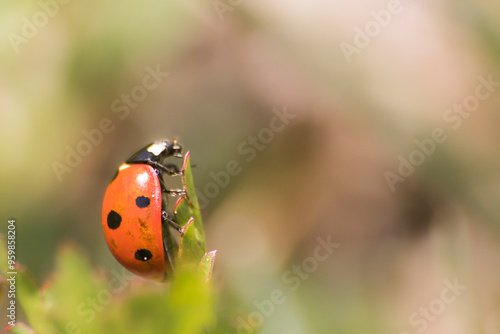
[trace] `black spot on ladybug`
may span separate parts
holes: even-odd
[[[140,208],[144,208],[150,205],[150,199],[148,197],[142,196],[140,196],[136,198],[136,205]]]
[[[135,259],[136,259],[140,261],[145,261],[143,262],[150,260],[153,256],[151,252],[149,250],[145,249],[140,249],[135,252]]]
[[[122,218],[118,213],[112,210],[111,210],[108,215],[107,218],[107,224],[110,229],[114,230],[118,228],[120,226]]]

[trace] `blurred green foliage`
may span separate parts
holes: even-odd
[[[191,270],[181,270],[176,273],[172,282],[166,285],[150,284],[125,271],[111,275],[104,275],[92,268],[83,252],[74,245],[66,244],[57,253],[56,266],[51,279],[40,288],[26,269],[19,267],[16,277],[16,285],[18,309],[22,309],[31,327],[37,333],[51,334],[72,333],[153,333],[169,332],[184,334],[198,334],[213,326],[215,320],[214,307],[214,297],[210,286],[199,272]],[[26,333],[26,327],[20,324],[9,329],[13,333]],[[6,257],[5,247],[1,247],[0,256]]]

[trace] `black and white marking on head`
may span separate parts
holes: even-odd
[[[165,151],[167,144],[165,141],[160,142],[154,143],[147,148],[147,151],[155,155],[155,156],[159,156],[161,153]]]
[[[107,224],[110,229],[114,230],[118,228],[120,226],[122,219],[121,215],[116,212],[112,210],[108,213],[107,220]]]
[[[145,261],[143,262],[150,260],[153,256],[151,252],[149,250],[145,249],[140,249],[135,252],[135,259],[141,261]]]
[[[136,203],[137,207],[142,208],[148,207],[150,203],[150,199],[148,197],[142,196],[140,196],[136,198]]]

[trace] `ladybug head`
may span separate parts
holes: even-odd
[[[149,146],[145,149],[156,156],[156,159],[152,159],[155,160],[160,161],[160,160],[174,156],[175,157],[182,157],[182,147],[176,138],[172,140],[164,139],[155,142]]]
[[[147,163],[153,161],[162,164],[170,157],[182,157],[182,148],[177,139],[173,139],[172,141],[168,140],[160,140],[146,146],[132,155],[125,163]]]

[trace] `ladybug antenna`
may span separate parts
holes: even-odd
[[[181,157],[182,159],[182,146],[181,146],[176,138],[175,137],[172,141],[173,156],[177,157]]]

